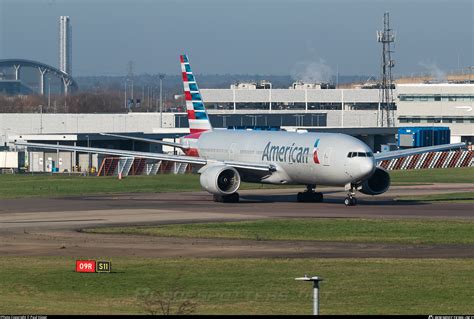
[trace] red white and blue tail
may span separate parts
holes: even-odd
[[[191,134],[195,133],[199,133],[205,131],[212,130],[212,127],[205,109],[200,92],[191,69],[187,55],[181,55],[180,57],[182,74],[186,103],[189,125]]]

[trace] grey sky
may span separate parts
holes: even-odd
[[[381,46],[376,41],[375,31],[382,28],[383,12],[390,11],[391,23],[397,34],[395,50],[396,74],[407,74],[421,72],[434,65],[447,72],[461,66],[473,65],[473,0],[467,0],[403,0],[399,1],[369,0],[362,1],[338,0],[313,1],[307,0],[128,0],[115,1],[107,0],[0,0],[0,58],[27,58],[58,66],[58,21],[60,15],[70,15],[73,28],[73,75],[121,75],[126,73],[128,60],[134,60],[135,74],[164,72],[170,74],[179,73],[178,56],[182,51],[188,53],[195,72],[210,74],[240,73],[285,75],[293,74],[309,63],[314,62],[311,66],[318,71],[333,73],[338,69],[340,74],[379,74]]]

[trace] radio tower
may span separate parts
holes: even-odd
[[[384,12],[384,31],[377,31],[377,41],[382,44],[383,49],[382,52],[382,67],[381,82],[379,88],[379,98],[381,105],[381,110],[378,125],[390,127],[394,125],[394,119],[393,86],[392,69],[395,65],[395,61],[391,59],[391,43],[395,42],[395,36],[392,29],[390,29],[389,20],[389,12]]]

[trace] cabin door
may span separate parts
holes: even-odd
[[[331,157],[333,149],[331,148],[326,148],[324,152],[323,161],[323,165],[326,166],[330,166],[331,164]]]

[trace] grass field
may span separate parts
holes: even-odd
[[[145,305],[147,297],[161,293],[166,300],[173,295],[172,312],[187,299],[196,304],[196,314],[312,314],[312,293],[311,284],[295,281],[295,277],[317,274],[325,279],[321,289],[321,314],[399,314],[474,313],[472,298],[474,259],[382,259],[258,258],[196,258],[154,259],[123,257],[109,258],[105,252],[99,259],[112,261],[112,274],[80,274],[74,272],[75,257],[0,257],[0,313],[80,314],[146,314],[151,305]],[[420,244],[474,244],[474,223],[469,221],[328,219],[270,220],[226,223],[95,229],[86,231],[126,232],[164,236],[241,238],[256,240],[310,240]],[[0,197],[5,198],[132,192],[192,191],[201,189],[197,175],[167,175],[128,177],[120,181],[111,177],[0,175]],[[472,182],[473,168],[423,171],[392,172],[393,183]],[[262,188],[257,183],[242,188]],[[93,256],[81,256],[87,260]]]
[[[396,199],[402,201],[418,201],[437,202],[441,201],[442,202],[459,202],[463,203],[472,202],[474,203],[474,192],[462,192],[458,193],[440,194],[436,194],[417,196],[404,196]]]
[[[390,175],[394,184],[401,183],[474,183],[474,167],[465,167],[463,168],[453,168],[435,169],[413,170],[402,170],[390,171]]]
[[[85,230],[88,232],[105,233],[136,234],[158,236],[196,238],[220,238],[262,240],[302,240],[348,242],[375,243],[426,244],[474,244],[474,221],[436,220],[414,220],[410,219],[396,220],[368,219],[317,219],[271,219],[251,221],[214,223],[181,224],[157,226],[140,226],[97,228]]]
[[[0,175],[0,198],[45,197],[73,195],[113,193],[136,192],[159,192],[192,191],[201,190],[198,175],[167,175],[145,176],[129,176],[119,181],[116,177],[92,177],[57,175]],[[459,182],[474,183],[474,167],[468,168],[398,171],[391,172],[393,185],[401,184],[437,182]],[[241,189],[270,188],[275,188],[279,186],[243,183]]]
[[[113,274],[80,274],[74,272],[74,259],[58,257],[34,257],[22,258],[2,257],[0,261],[0,308],[3,313],[82,314],[107,314],[146,313],[142,297],[157,290],[166,296],[176,295],[176,305],[187,299],[196,303],[196,314],[312,314],[312,291],[311,284],[295,281],[295,277],[317,274],[325,279],[321,286],[321,314],[400,314],[473,313],[472,293],[474,261],[469,259],[438,260],[434,259],[222,259],[159,259],[115,258],[111,259]]]
[[[166,174],[151,176],[130,176],[120,180],[115,177],[72,176],[54,174],[56,175],[0,175],[0,198],[44,197],[74,195],[116,193],[139,192],[165,192],[188,191],[197,191],[202,189],[199,183],[199,176],[188,174],[182,175]],[[279,186],[270,185],[242,183],[241,189],[274,188]]]

